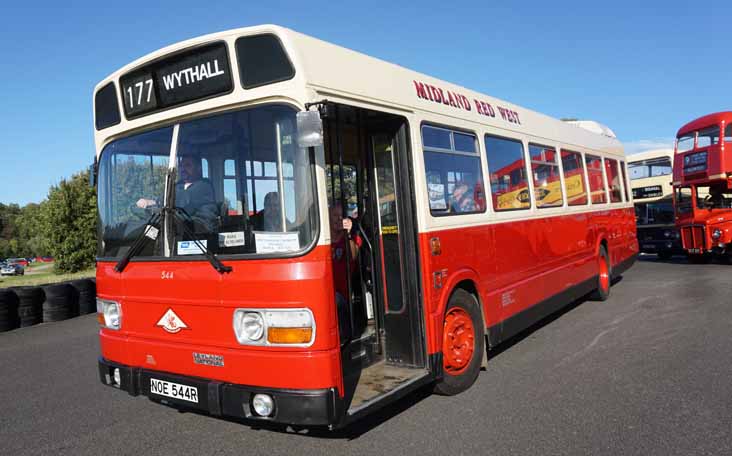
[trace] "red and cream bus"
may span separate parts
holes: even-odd
[[[673,181],[675,198],[676,226],[680,230],[683,249],[689,254],[690,262],[705,262],[713,256],[721,256],[728,257],[732,251],[732,112],[720,112],[701,117],[684,125],[677,134],[673,173]]]
[[[98,370],[103,384],[176,407],[195,409],[214,415],[270,422],[339,427],[426,384],[443,394],[457,394],[472,385],[491,348],[568,303],[590,293],[605,300],[613,278],[632,265],[638,251],[623,149],[616,139],[279,27],[266,25],[208,35],[163,48],[116,71],[95,87],[94,99],[99,228],[97,279],[101,351]],[[519,170],[512,191],[527,195],[508,207],[499,202],[497,169]]]

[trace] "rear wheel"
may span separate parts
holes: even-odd
[[[454,395],[466,390],[475,382],[480,370],[481,361],[485,347],[484,327],[476,298],[465,290],[457,289],[450,298],[445,314],[443,325],[443,342],[442,346],[443,364],[443,377],[435,386],[434,391],[439,394],[448,395]]]
[[[607,300],[610,294],[610,280],[611,274],[609,257],[605,246],[601,246],[598,253],[597,262],[598,274],[596,290],[591,294],[590,299],[597,301],[603,301]]]

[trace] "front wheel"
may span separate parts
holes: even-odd
[[[476,298],[465,290],[457,289],[452,295],[448,303],[444,318],[442,351],[443,359],[443,375],[434,388],[435,393],[445,395],[455,395],[468,389],[476,380],[480,370],[481,361],[485,347],[484,326]]]
[[[606,247],[601,246],[598,253],[597,262],[598,273],[596,290],[591,294],[590,299],[596,301],[603,301],[607,300],[610,294],[610,276],[611,278],[609,258]]]

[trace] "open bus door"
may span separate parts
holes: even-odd
[[[404,118],[384,113],[331,104],[324,111],[326,173],[329,203],[334,274],[341,340],[341,355],[348,415],[353,417],[386,397],[428,378],[423,317],[419,289],[418,249],[409,163],[408,124]],[[342,226],[341,215],[352,218],[351,237],[357,240],[358,247],[355,256],[346,241],[347,235]]]

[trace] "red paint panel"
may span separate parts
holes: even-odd
[[[248,385],[293,388],[328,387],[341,386],[339,351],[330,246],[321,246],[302,257],[287,259],[224,261],[234,269],[230,274],[220,275],[205,261],[132,262],[121,274],[114,272],[112,263],[99,263],[97,271],[99,297],[119,301],[122,308],[122,327],[120,331],[102,331],[103,355],[112,361],[186,375],[199,376]],[[316,335],[313,345],[307,348],[241,346],[236,340],[233,328],[233,309],[242,307],[253,308],[309,308],[315,317]],[[192,351],[226,355],[225,367],[221,368],[193,365]],[[157,324],[169,308],[188,326],[172,335]],[[148,354],[156,359],[157,367],[146,363]]]
[[[612,265],[616,265],[638,251],[633,207],[577,214],[553,216],[541,219],[523,220],[467,228],[453,229],[421,234],[420,243],[423,252],[429,252],[430,239],[437,237],[440,241],[443,253],[439,256],[423,255],[422,269],[424,273],[428,353],[440,351],[442,336],[442,317],[451,288],[463,279],[471,279],[476,283],[482,304],[487,326],[491,326],[539,302],[586,280],[597,274],[596,254],[601,240],[607,241]],[[443,288],[438,290],[433,287],[433,273],[445,269],[449,272]]]

